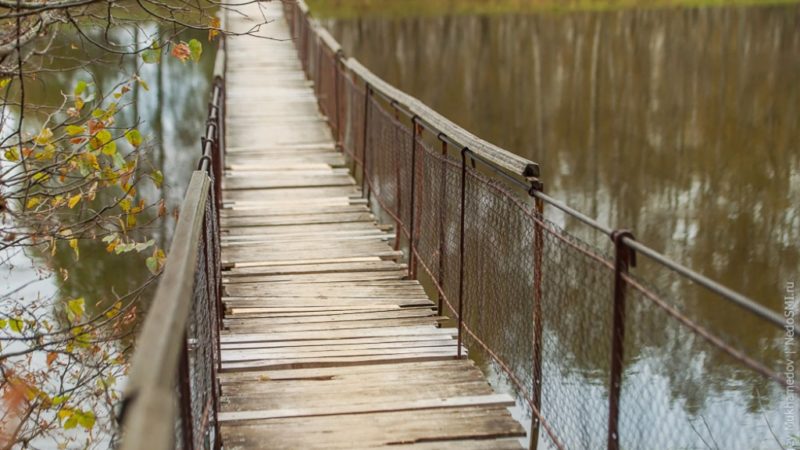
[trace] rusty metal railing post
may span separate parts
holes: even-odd
[[[334,106],[336,118],[335,119],[335,145],[338,150],[343,149],[341,131],[341,110],[340,91],[339,87],[341,76],[341,59],[343,56],[341,50],[335,54],[334,61]]]
[[[461,151],[461,166],[460,219],[459,246],[459,285],[458,308],[458,324],[457,347],[457,358],[462,359],[462,346],[463,338],[462,334],[463,328],[464,300],[464,277],[465,229],[465,215],[466,181],[466,155],[469,151],[465,146]]]
[[[440,194],[439,207],[440,211],[439,218],[439,253],[437,278],[438,288],[438,309],[439,315],[442,315],[444,291],[444,266],[445,244],[445,229],[446,207],[446,178],[447,170],[446,161],[448,149],[447,142],[441,133],[437,136],[441,142],[441,150],[442,160],[441,165]]]
[[[619,450],[619,422],[620,398],[622,379],[624,368],[624,350],[626,291],[626,283],[623,277],[628,271],[630,267],[634,267],[636,263],[635,252],[624,244],[624,238],[634,239],[632,233],[627,230],[615,230],[611,235],[615,249],[613,314],[611,344],[611,355],[609,393],[609,411],[607,445],[608,450]]]
[[[322,71],[321,66],[323,49],[321,40],[317,35],[314,40],[315,44],[316,58],[315,68],[314,89],[318,105],[322,109],[326,109],[322,97]],[[329,114],[329,112],[324,110],[325,114]]]
[[[529,194],[533,197],[537,219],[534,224],[534,299],[532,315],[533,326],[532,341],[532,404],[536,411],[541,411],[542,365],[542,337],[543,333],[542,302],[542,280],[544,244],[544,231],[541,222],[544,216],[544,203],[542,199],[535,196],[536,192],[543,192],[544,187],[542,182],[535,178],[530,180],[531,184]],[[532,409],[531,416],[531,428],[529,450],[536,450],[538,446],[539,427],[540,423],[536,414]]]
[[[411,117],[411,124],[412,128],[411,133],[411,178],[410,183],[411,187],[410,210],[411,215],[409,229],[409,256],[408,267],[410,279],[416,279],[415,253],[416,249],[415,244],[416,218],[416,197],[417,193],[416,186],[416,166],[417,138],[420,134],[422,129],[421,125],[417,121],[419,116],[415,115]]]
[[[188,336],[184,330],[183,339],[183,346],[181,353],[179,364],[179,376],[178,380],[179,384],[181,416],[181,420],[183,443],[184,448],[190,450],[194,450],[193,427],[193,418],[191,402],[191,385],[188,352],[189,354]]]
[[[405,228],[407,224],[403,223],[402,210],[403,203],[402,200],[402,187],[400,165],[395,159],[394,167],[395,185],[396,217],[396,223],[397,225],[395,234],[394,249],[396,251],[400,249],[401,228]],[[391,104],[394,119],[399,122],[399,113],[396,101],[392,100]],[[395,151],[392,157],[395,158],[401,158],[404,156],[399,152]]]
[[[310,73],[309,75],[307,56],[308,58],[308,18],[304,16],[300,21],[302,25],[300,35],[301,43],[300,47],[301,59],[301,64],[304,69],[306,76],[310,78]]]
[[[368,127],[369,123],[368,119],[369,113],[369,104],[372,93],[372,89],[369,83],[365,83],[365,90],[364,113],[362,140],[362,159],[361,163],[362,173],[362,196],[366,198],[369,204],[370,192],[368,186],[367,175],[367,149]]]

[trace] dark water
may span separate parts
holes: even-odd
[[[800,281],[800,29],[800,6],[792,6],[638,10],[558,14],[424,17],[375,17],[325,22],[347,52],[386,80],[422,100],[475,134],[539,163],[547,192],[614,228],[632,228],[638,240],[781,313],[787,283]],[[670,317],[634,307],[630,315],[636,322],[627,338],[622,431],[628,448],[774,448],[800,444],[797,401],[792,424],[782,410],[787,395],[755,379],[751,372],[680,327]],[[785,366],[782,333],[666,273],[655,282],[688,315],[776,371]],[[607,407],[607,354],[587,352],[586,338],[609,334],[585,331],[587,327],[605,326],[592,318],[579,325],[551,324],[556,339],[571,350],[545,369],[545,378],[560,380],[552,391],[580,393],[563,397],[562,411],[591,414]],[[558,425],[569,430],[571,447],[602,448],[605,438],[590,423],[604,424],[603,416]],[[569,232],[601,244],[579,224],[553,216]]]

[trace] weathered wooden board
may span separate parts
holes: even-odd
[[[487,445],[473,448],[491,449],[496,448],[522,448],[507,446],[509,439],[502,439],[502,446],[494,447],[488,439],[524,436],[524,429],[509,417],[503,421],[506,410],[500,407],[449,408],[324,416],[248,421],[222,424],[223,437],[229,433],[233,437],[225,445],[234,448],[257,448],[265,442],[276,443],[269,448],[285,449],[308,448],[320,449],[333,448],[344,449],[377,447],[392,448],[399,444],[432,443],[438,444],[427,448],[444,448],[450,440],[461,441],[480,438]]]

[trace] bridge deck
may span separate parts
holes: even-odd
[[[225,318],[222,345],[220,417],[224,448],[374,448],[393,444],[392,448],[519,448],[524,431],[506,408],[514,404],[510,396],[495,393],[477,367],[467,359],[456,360],[455,330],[436,326],[442,320],[417,280],[406,280],[406,268],[390,245],[393,236],[377,223],[334,145],[332,136],[317,107],[313,91],[305,79],[278,2],[260,4],[275,21],[263,28],[263,34],[283,41],[243,37],[230,38],[228,46],[227,93],[227,147],[222,216]],[[232,28],[243,31],[262,19],[256,3],[242,9],[250,17],[228,14]]]

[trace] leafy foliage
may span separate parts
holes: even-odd
[[[152,140],[142,132],[135,116],[119,114],[141,103],[134,97],[150,90],[141,68],[173,58],[185,63],[199,63],[203,55],[203,45],[198,39],[179,40],[187,26],[208,31],[209,41],[220,35],[220,23],[213,14],[216,5],[202,2],[178,12],[170,5],[155,4],[152,10],[138,10],[132,6],[95,0],[87,6],[69,0],[46,9],[2,7],[0,11],[0,91],[4,98],[0,123],[0,253],[35,255],[36,266],[31,281],[51,277],[64,281],[70,278],[71,264],[89,264],[97,251],[136,263],[150,278],[129,292],[113,292],[109,298],[95,298],[87,293],[29,297],[6,292],[0,302],[0,448],[29,446],[38,441],[57,442],[63,448],[108,448],[116,432],[115,409],[119,402],[133,336],[140,311],[140,297],[162,271],[167,257],[154,233],[168,213],[161,191],[165,175],[147,159]],[[55,106],[43,104],[32,87],[46,74],[67,69],[52,57],[53,48],[60,42],[69,42],[67,62],[85,64],[91,52],[115,65],[114,58],[129,58],[138,62],[139,68],[111,86],[87,76],[61,88],[62,104]],[[129,48],[109,39],[115,32],[131,24],[139,37]],[[151,34],[140,23],[145,16],[171,24],[172,34]],[[74,39],[65,40],[63,29],[71,27]]]

